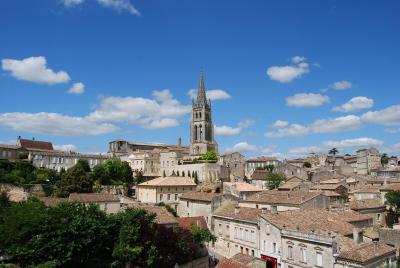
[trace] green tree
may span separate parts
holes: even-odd
[[[311,168],[311,166],[312,166],[310,162],[307,161],[303,163],[303,167],[306,168]]]
[[[385,194],[385,198],[386,198],[388,204],[393,208],[394,208],[397,213],[400,213],[400,190],[390,190],[392,191],[387,191],[389,192]]]
[[[76,164],[77,165],[82,167],[85,172],[91,172],[91,170],[88,160],[84,159],[79,159]]]
[[[211,242],[215,242],[217,238],[211,233],[209,229],[200,227],[196,224],[192,223],[190,226],[190,231],[193,236],[194,240],[198,243],[202,243],[207,242],[207,243]]]
[[[278,188],[280,185],[286,181],[286,179],[283,175],[276,173],[268,173],[267,178],[266,186],[271,190]]]
[[[334,156],[339,153],[339,152],[337,148],[333,148],[329,150],[329,154],[331,155],[335,155]]]
[[[214,151],[207,151],[206,153],[202,154],[202,160],[206,160],[215,161],[218,159],[218,156],[216,152]]]
[[[109,185],[111,180],[104,166],[102,165],[96,165],[93,169],[92,173],[92,177],[94,181],[98,181],[101,185]]]
[[[390,159],[386,153],[383,153],[381,156],[381,162],[382,166],[384,166],[388,164],[389,160]]]
[[[84,170],[82,166],[77,164],[66,171],[66,173],[62,176],[61,180],[57,184],[57,196],[62,197],[68,197],[70,193],[88,193],[93,192],[93,188],[94,182],[90,175]]]
[[[272,173],[275,167],[274,165],[270,164],[268,165],[267,165],[265,169]]]
[[[119,159],[108,159],[103,164],[107,174],[110,178],[111,181],[117,184],[121,182],[124,183],[132,183],[133,181],[133,173],[131,168],[127,162],[124,162]]]

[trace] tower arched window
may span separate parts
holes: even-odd
[[[198,129],[196,124],[194,127],[194,140],[197,140],[198,138]]]
[[[199,117],[201,120],[202,115],[200,111],[199,113]]]

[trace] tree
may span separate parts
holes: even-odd
[[[81,166],[84,170],[86,172],[91,172],[91,170],[88,160],[84,159],[79,159],[76,164],[76,165]]]
[[[142,183],[145,181],[145,177],[143,176],[142,172],[138,171],[140,172],[136,172],[136,176],[134,177],[133,182],[136,185]]]
[[[103,165],[105,169],[107,176],[109,176],[111,182],[117,183],[117,184],[121,182],[124,183],[132,183],[133,181],[133,173],[131,168],[127,162],[124,162],[119,159],[109,159],[105,161]]]
[[[215,242],[217,238],[206,228],[202,228],[200,227],[196,224],[192,223],[190,226],[190,231],[193,236],[195,241],[198,243],[211,242]]]
[[[394,208],[397,213],[400,213],[400,190],[392,190],[388,191],[388,193],[384,194],[388,204],[393,208]]]
[[[216,161],[218,158],[218,156],[216,152],[214,151],[207,151],[206,153],[202,154],[202,160]]]
[[[106,170],[103,165],[96,165],[93,169],[92,173],[91,175],[94,181],[98,181],[101,185],[109,185],[111,180],[110,177],[106,171]]]
[[[381,156],[381,162],[382,166],[384,166],[388,164],[389,160],[390,159],[386,153],[383,153]]]
[[[77,164],[66,171],[66,173],[62,176],[61,180],[57,184],[57,196],[62,197],[68,197],[70,193],[88,193],[93,192],[94,181],[84,169],[82,166]]]
[[[331,155],[335,155],[334,156],[339,153],[338,149],[336,148],[331,148],[333,149],[329,150],[329,154]]]
[[[306,168],[311,168],[312,166],[310,162],[307,161],[303,163],[303,167]]]
[[[272,173],[275,167],[274,165],[270,164],[266,166],[265,169]]]
[[[267,178],[266,186],[271,190],[278,188],[282,183],[286,181],[286,179],[283,175],[276,173],[268,173]]]

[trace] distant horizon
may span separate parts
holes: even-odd
[[[327,153],[333,147],[338,148],[340,154],[353,153],[358,149],[374,147],[389,155],[400,155],[400,78],[397,65],[400,60],[399,2],[394,0],[383,1],[300,1],[288,0],[283,2],[259,1],[245,4],[225,1],[207,1],[186,3],[126,0],[123,5],[106,5],[101,1],[44,0],[40,1],[5,0],[0,3],[0,22],[8,27],[3,29],[3,40],[0,44],[0,144],[10,144],[19,136],[52,142],[56,147],[84,153],[107,153],[109,141],[120,139],[136,142],[149,142],[175,144],[180,136],[183,144],[189,145],[189,126],[192,98],[198,85],[200,72],[204,72],[207,96],[212,102],[212,116],[220,155],[229,152],[237,151],[248,157],[265,155],[285,159],[295,159],[315,153]]]

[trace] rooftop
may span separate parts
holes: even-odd
[[[61,203],[64,202],[68,201],[68,199],[67,198],[63,198],[47,197],[39,197],[38,199],[44,203],[46,207],[49,207],[56,206]]]
[[[33,140],[19,138],[18,141],[20,146],[26,149],[31,150],[39,149],[40,150],[53,150],[53,146],[51,142],[41,141],[36,140],[32,139]]]
[[[256,223],[257,223],[258,215],[261,211],[260,209],[244,207],[237,207],[237,204],[233,203],[228,203],[230,204],[226,204],[219,208],[214,212],[214,216],[219,216],[224,217]]]
[[[129,206],[127,207],[139,209],[143,209],[150,213],[154,213],[156,216],[156,223],[161,225],[166,224],[177,224],[177,218],[175,218],[170,212],[169,213],[165,207],[161,206],[150,205],[137,203],[131,203],[127,205]]]
[[[21,148],[20,146],[8,144],[0,144],[0,148],[8,149],[12,149],[15,150]]]
[[[245,200],[241,201],[242,202],[260,203],[271,204],[282,204],[299,205],[322,194],[318,191],[314,192],[293,192],[287,193],[289,192],[282,191],[268,190],[270,191],[265,191],[252,195]]]
[[[337,184],[339,183],[335,184],[318,184],[311,186],[310,190],[335,190],[339,188],[339,187],[343,187],[347,188],[347,187],[341,184]]]
[[[217,268],[248,268],[251,267],[235,260],[231,259],[224,258],[214,267]]]
[[[369,187],[365,187],[352,191],[352,193],[379,193],[380,187],[378,186],[367,186]]]
[[[298,187],[303,184],[303,182],[295,181],[291,182],[287,182],[280,186],[279,186],[278,190],[292,190],[294,188]]]
[[[356,245],[340,252],[338,257],[340,259],[352,261],[360,263],[365,264],[377,258],[388,255],[395,255],[396,249],[394,248],[379,242],[371,242],[369,243],[364,243]]]
[[[256,169],[251,176],[251,179],[254,180],[267,180],[267,176],[268,172],[267,170],[260,170]]]
[[[395,184],[390,184],[380,188],[381,191],[388,191],[392,190],[396,191],[400,191],[400,183],[393,183]]]
[[[223,184],[224,188],[226,186],[231,187],[235,187],[237,191],[242,192],[259,192],[263,191],[259,188],[251,184],[243,182],[224,182]]]
[[[171,177],[161,177],[151,180],[142,183],[137,186],[198,186],[194,182],[192,178],[188,177],[183,177],[173,176]]]
[[[203,216],[199,216],[197,217],[185,217],[177,218],[176,220],[178,224],[181,229],[189,230],[192,224],[194,224],[203,229],[207,229],[208,228],[207,225],[205,218]]]
[[[119,198],[113,195],[114,194],[102,193],[71,193],[69,196],[69,201],[75,201],[84,203],[109,202],[119,202]]]
[[[202,201],[207,202],[211,202],[213,198],[220,195],[220,194],[215,193],[197,192],[185,192],[187,193],[183,193],[180,197],[180,199],[191,200]]]
[[[349,205],[350,209],[355,210],[369,209],[376,208],[383,208],[387,207],[383,204],[382,203],[380,199],[368,199],[366,200],[359,200],[350,202]]]

